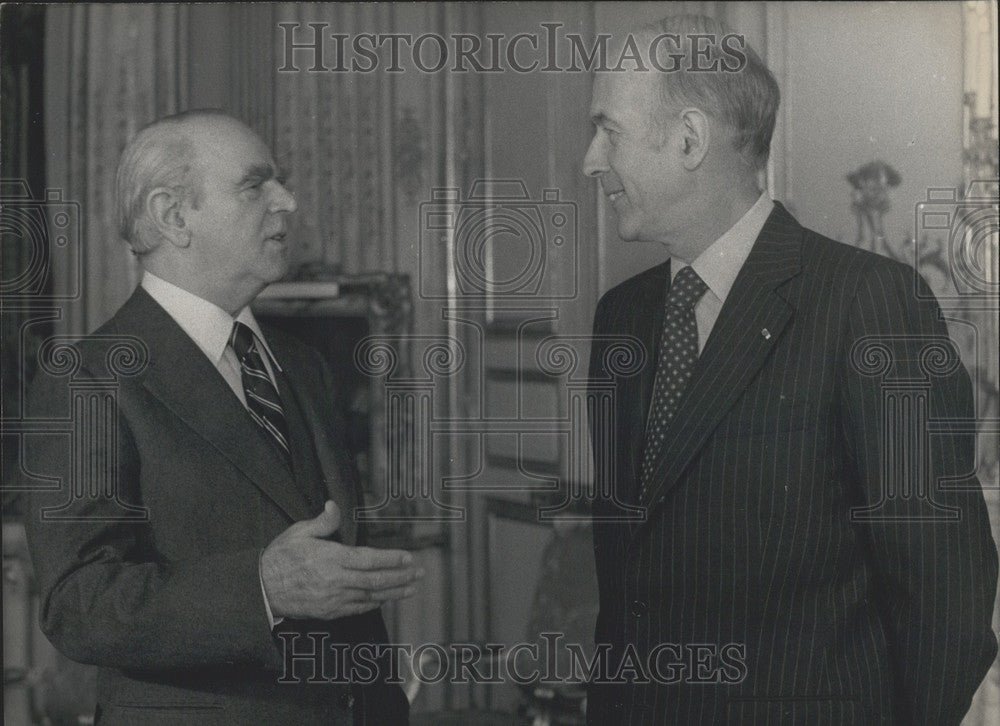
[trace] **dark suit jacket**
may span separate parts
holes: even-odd
[[[293,522],[313,517],[321,510],[324,486],[343,511],[340,539],[351,546],[363,537],[351,516],[359,496],[355,471],[342,443],[342,427],[333,398],[334,382],[319,354],[276,330],[265,330],[268,343],[284,372],[278,376],[281,397],[302,415],[290,423],[295,445],[313,462],[316,481],[298,482],[209,360],[164,310],[141,287],[106,325],[76,345],[77,371],[70,377],[38,373],[29,400],[32,417],[64,421],[72,407],[81,424],[70,434],[32,436],[26,455],[26,471],[52,477],[52,488],[32,493],[27,524],[30,548],[41,594],[41,626],[55,646],[73,660],[97,665],[99,723],[239,724],[406,723],[408,706],[397,685],[278,684],[284,665],[282,642],[269,630],[258,571],[261,550]],[[323,633],[324,644],[385,643],[388,637],[379,611],[328,622],[287,621],[278,627],[293,640],[296,654],[312,650],[314,641],[294,634]],[[112,477],[114,497],[102,490],[71,498],[69,482],[86,485]],[[146,348],[147,366],[122,354],[123,339]],[[91,392],[108,379],[112,388],[95,404]],[[105,433],[96,417],[106,421],[114,415],[118,423]],[[115,379],[108,374],[131,367],[140,372]],[[299,662],[297,675],[308,679],[312,667]],[[72,350],[56,362],[73,362]],[[137,506],[149,516],[136,520]]]
[[[910,267],[827,239],[801,227],[779,203],[768,219],[722,309],[673,421],[644,502],[644,522],[602,521],[623,510],[607,495],[595,501],[594,545],[600,592],[596,642],[610,644],[612,664],[660,654],[659,672],[649,672],[650,684],[591,684],[588,720],[594,724],[871,724],[958,724],[997,650],[991,622],[997,574],[997,555],[975,469],[971,386],[929,289]],[[635,276],[602,296],[595,317],[590,379],[616,382],[615,404],[592,415],[596,471],[626,502],[637,496],[646,416],[652,390],[658,341],[669,278],[669,262]],[[634,336],[646,349],[646,363],[635,375],[615,370],[609,341],[596,336]]]

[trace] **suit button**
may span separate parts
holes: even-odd
[[[648,607],[646,603],[640,600],[634,600],[631,605],[631,613],[636,617],[641,617],[645,616],[648,612]]]
[[[341,707],[346,710],[350,710],[353,708],[355,701],[354,696],[350,693],[346,693],[341,696],[339,700]]]

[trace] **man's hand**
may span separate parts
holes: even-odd
[[[346,546],[326,539],[338,529],[340,524],[340,512],[335,502],[327,501],[323,512],[313,519],[295,523],[273,540],[264,551],[261,558],[261,572],[264,588],[274,617],[333,619],[360,613],[378,608],[382,603],[407,597],[416,592],[413,583],[424,575],[423,570],[414,566],[412,555],[405,551]]]

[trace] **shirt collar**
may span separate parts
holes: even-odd
[[[774,206],[773,202],[765,190],[748,211],[726,232],[701,253],[690,265],[720,301],[724,302],[739,272],[742,267]],[[671,279],[685,265],[674,258],[671,265]]]
[[[217,367],[226,350],[235,320],[247,325],[259,339],[272,363],[280,371],[279,366],[263,335],[259,325],[248,306],[244,307],[235,318],[217,305],[155,275],[145,270],[140,285],[174,320]]]

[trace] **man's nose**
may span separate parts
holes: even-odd
[[[608,169],[606,147],[606,136],[599,128],[593,138],[584,159],[582,170],[585,175],[592,177],[597,177],[609,170]]]
[[[274,212],[286,212],[291,213],[296,211],[297,205],[293,194],[282,184],[276,181],[276,188],[272,194],[271,209]]]

